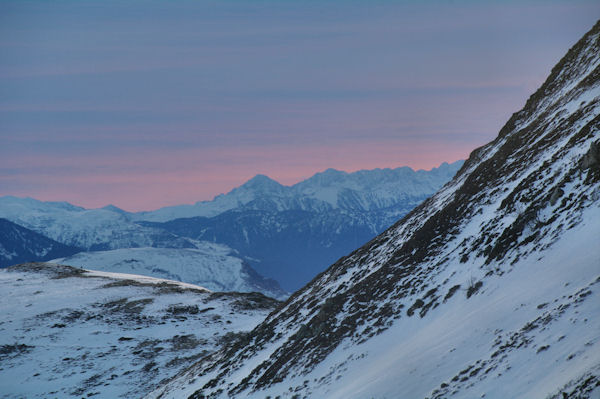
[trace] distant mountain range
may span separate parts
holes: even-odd
[[[258,175],[242,185],[209,201],[164,208],[149,212],[131,213],[110,205],[100,209],[86,209],[63,202],[43,202],[30,198],[0,197],[0,216],[67,246],[80,248],[91,253],[63,260],[79,267],[93,261],[94,268],[115,271],[130,271],[124,260],[131,255],[149,275],[179,279],[198,284],[209,280],[195,278],[206,273],[182,273],[178,263],[186,258],[190,265],[208,264],[199,260],[198,254],[210,247],[204,241],[227,245],[233,257],[241,258],[245,267],[236,281],[246,281],[250,286],[259,287],[267,296],[282,290],[261,277],[276,279],[286,291],[292,291],[305,284],[336,259],[371,239],[436,191],[455,174],[463,162],[459,161],[451,164],[444,163],[430,171],[415,171],[408,168],[366,170],[350,173],[329,169],[293,186],[284,186],[266,176]],[[163,256],[167,251],[151,251],[150,248],[181,249],[178,256]],[[230,283],[215,280],[212,288],[233,289]],[[28,254],[22,261],[46,260]],[[146,248],[126,253],[123,249]],[[219,249],[213,258],[221,257]],[[96,251],[109,251],[99,255]]]
[[[231,210],[260,210],[275,211],[298,210],[317,212],[323,212],[335,209],[366,212],[388,210],[391,218],[396,208],[415,205],[429,196],[451,179],[464,161],[458,161],[451,164],[445,163],[429,171],[421,170],[416,171],[408,167],[402,167],[394,169],[385,169],[363,170],[351,173],[331,169],[318,173],[311,177],[292,186],[285,186],[264,175],[257,175],[241,186],[233,189],[229,193],[216,196],[212,201],[204,201],[191,205],[182,205],[162,208],[155,211],[137,213],[132,216],[135,221],[163,222],[180,218],[201,217],[210,218]]]
[[[22,226],[35,231],[61,243],[92,251],[136,247],[190,248],[194,248],[195,244],[191,240],[175,236],[163,230],[144,227],[134,222],[127,212],[119,211],[114,208],[92,209],[87,209],[64,202],[44,202],[29,198],[21,198],[10,196],[0,197],[0,216]]]

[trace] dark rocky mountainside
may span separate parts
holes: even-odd
[[[35,261],[40,261],[49,260],[60,257],[69,256],[80,251],[81,249],[63,244],[2,218],[0,218],[0,268],[20,263]]]
[[[211,218],[200,217],[179,219],[163,223],[144,223],[151,226],[162,228],[174,234],[199,240],[223,243],[235,249],[261,274],[272,278],[281,283],[283,287],[291,291],[300,288],[337,259],[367,242],[388,225],[389,221],[385,215],[378,216],[375,212],[346,211],[337,209],[324,212],[297,210],[274,211],[245,209],[228,211]],[[395,210],[404,214],[418,204],[412,202],[404,208]]]
[[[543,85],[529,99],[523,109],[512,116],[494,141],[474,151],[453,180],[396,224],[359,249],[338,261],[291,297],[248,335],[195,365],[179,377],[153,393],[150,397],[228,398],[307,398],[316,397],[339,398],[391,397],[430,398],[516,397],[539,398],[569,397],[596,398],[600,392],[600,204],[600,21],[558,62]]]

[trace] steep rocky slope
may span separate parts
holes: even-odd
[[[249,334],[222,351],[202,360],[149,397],[234,398],[316,398],[475,398],[557,398],[570,397],[593,398],[600,396],[600,143],[600,23],[596,24],[557,64],[542,87],[531,96],[523,109],[512,116],[494,141],[474,151],[453,180],[391,228],[361,248],[338,261],[292,297]]]
[[[0,304],[0,398],[80,398],[84,397],[125,398],[141,397],[164,379],[175,374],[191,361],[202,357],[256,325],[276,306],[277,302],[260,294],[215,293],[198,286],[140,276],[88,271],[51,263],[29,263],[0,270],[0,288],[3,298]]]

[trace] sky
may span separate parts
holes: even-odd
[[[467,157],[472,150],[492,140],[513,112],[518,111],[563,55],[600,17],[599,1],[335,1],[328,0],[230,1],[106,1],[0,1],[0,195],[28,196],[43,200],[66,201],[90,208],[113,204],[130,211],[150,210],[164,206],[208,200],[239,185],[257,174],[265,174],[284,184],[293,184],[329,167],[348,171],[406,166],[422,170]]]

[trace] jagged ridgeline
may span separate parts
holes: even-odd
[[[596,24],[556,65],[542,87],[531,96],[523,109],[512,116],[494,141],[474,151],[453,180],[383,234],[332,265],[272,313],[248,335],[192,366],[188,371],[153,393],[151,397],[229,398],[475,398],[527,398],[600,397],[600,165],[600,23]]]

